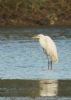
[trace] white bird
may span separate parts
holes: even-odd
[[[40,44],[43,49],[44,53],[47,55],[48,59],[48,69],[52,69],[52,63],[58,61],[58,57],[57,50],[56,46],[54,42],[51,38],[51,37],[43,35],[44,34],[40,34],[38,35],[31,38],[33,38],[38,39]],[[51,65],[51,66],[50,67],[50,65]]]

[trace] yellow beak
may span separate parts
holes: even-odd
[[[33,36],[32,38],[34,39],[38,39],[38,36]]]

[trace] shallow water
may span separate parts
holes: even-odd
[[[71,100],[71,98],[69,97],[40,97],[34,98],[22,97],[0,97],[0,100]]]
[[[15,28],[0,28],[0,78],[3,79],[71,79],[71,28],[64,27],[62,28],[58,28],[38,29],[33,29]],[[57,46],[59,58],[59,62],[55,64],[53,64],[53,70],[48,70],[48,61],[46,55],[44,54],[42,49],[37,41],[32,39],[31,37],[36,34],[41,33],[43,33],[42,32],[52,37],[54,40]]]

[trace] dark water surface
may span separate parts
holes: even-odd
[[[18,100],[44,100],[42,99],[47,100],[71,100],[70,97],[71,99],[71,80],[12,80],[6,79],[8,80],[0,80],[0,100],[2,100],[3,97],[3,100],[9,100],[7,99],[12,100],[14,99],[15,100],[17,99]]]

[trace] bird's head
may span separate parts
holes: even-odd
[[[31,37],[34,39],[39,39],[43,37],[43,34],[38,34],[38,35]]]

